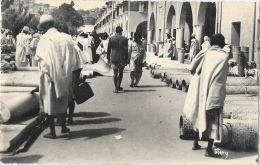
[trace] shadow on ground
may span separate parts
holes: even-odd
[[[111,115],[105,112],[77,112],[79,113],[74,113],[73,116],[76,117],[84,117],[88,118],[103,117],[109,116]]]
[[[1,162],[4,163],[38,163],[40,158],[41,158],[44,156],[37,154],[34,155],[22,156],[17,157],[15,156],[4,157],[0,159]]]
[[[152,89],[150,90],[125,90],[121,93],[130,92],[153,92],[157,90]]]
[[[80,125],[91,124],[100,124],[114,122],[121,121],[121,119],[117,118],[101,118],[101,119],[85,120],[74,120],[74,124],[70,126],[76,125]]]
[[[166,85],[141,85],[136,88],[151,88],[164,87],[169,87]]]
[[[127,129],[119,128],[104,128],[100,129],[85,129],[77,131],[72,131],[68,134],[59,136],[58,138],[66,138],[64,139],[69,140],[81,138],[87,138],[84,140],[89,140],[94,138],[98,138],[100,137],[109,135],[118,133],[126,130]]]

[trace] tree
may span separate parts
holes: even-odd
[[[70,4],[64,3],[52,12],[52,14],[54,18],[56,23],[55,25],[58,30],[64,32],[69,32],[73,34],[76,33],[75,29],[83,25],[84,23],[84,21],[81,15],[73,8],[75,4],[74,3],[72,0]]]

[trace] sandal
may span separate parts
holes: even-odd
[[[201,146],[200,145],[196,145],[192,147],[192,150],[197,150],[201,149]]]

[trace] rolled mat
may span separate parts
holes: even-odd
[[[182,81],[184,80],[189,81],[191,77],[191,75],[189,74],[187,75],[176,75],[175,80],[176,78],[175,82],[176,86],[176,89],[181,90],[182,90]],[[174,81],[173,78],[172,81]]]
[[[227,95],[242,94],[258,94],[259,92],[259,87],[257,86],[226,86],[226,93]]]
[[[98,63],[90,64],[85,64],[83,67],[83,71],[91,70],[99,73],[108,73],[110,70],[110,66],[103,60],[104,59],[99,57],[99,58],[97,62]]]
[[[35,87],[39,85],[39,74],[31,74],[17,73],[19,74],[13,73],[9,73],[11,74],[2,74],[1,76],[1,80],[0,85],[3,86],[10,86],[27,87]]]
[[[151,77],[156,78],[154,79],[158,79],[162,76],[160,75],[165,72],[165,70],[151,70]]]
[[[182,139],[193,139],[195,135],[195,131],[194,130],[193,125],[190,120],[189,120],[183,116],[181,114],[179,124],[179,137]]]
[[[0,119],[0,123],[5,123],[10,120],[13,119],[14,119],[26,114],[27,113],[37,110],[39,110],[39,95],[35,93],[36,94],[32,94],[28,93],[26,94],[20,95],[18,96],[3,102],[4,101],[0,101],[1,106],[0,109],[1,115]]]
[[[244,150],[242,151],[251,150],[258,150],[258,140],[259,136],[258,129],[258,124],[257,122],[253,122],[233,121],[231,120],[229,123],[223,124],[223,130],[222,141],[221,143],[217,143],[214,145],[219,146],[220,146],[234,150]]]
[[[20,87],[6,86],[2,86],[0,87],[0,91],[1,93],[5,93],[20,92],[29,92],[33,90],[34,89],[36,88],[34,87]]]
[[[17,67],[17,71],[39,71],[39,67]]]
[[[241,77],[227,77],[227,80],[226,85],[229,86],[257,86],[257,81],[255,79],[248,77],[249,78]]]
[[[11,139],[12,139],[27,126],[25,125],[15,125],[11,124],[13,125],[0,125],[0,129],[1,133],[0,136],[1,146],[1,150],[3,150],[9,147],[10,138]]]
[[[169,85],[170,87],[175,88],[176,88],[176,77],[181,76],[187,76],[191,74],[187,73],[176,73],[174,74],[170,73],[172,74],[167,74],[167,76],[170,80],[171,78],[171,81]]]
[[[258,119],[259,114],[258,109],[258,105],[255,103],[250,105],[250,103],[249,102],[247,106],[246,103],[242,104],[242,103],[239,105],[235,103],[232,104],[225,104],[223,110],[223,114],[230,115],[231,117],[231,119],[244,120],[242,121],[248,120],[253,121],[257,121]]]
[[[189,85],[190,83],[190,78],[192,77],[188,77],[188,78],[183,79],[181,84],[182,88],[183,93],[184,92],[188,92]]]

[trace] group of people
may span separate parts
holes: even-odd
[[[55,125],[58,124],[61,126],[61,133],[67,133],[71,130],[66,125],[67,108],[69,112],[67,123],[72,124],[74,123],[72,118],[75,106],[74,97],[74,89],[80,82],[84,82],[85,78],[80,75],[83,66],[87,63],[91,64],[95,62],[95,59],[102,58],[106,58],[111,68],[114,72],[114,77],[115,93],[124,89],[120,86],[123,78],[123,71],[126,65],[129,64],[131,72],[131,80],[130,87],[134,87],[138,85],[142,75],[142,68],[145,62],[146,52],[146,48],[141,40],[141,35],[137,33],[134,34],[134,40],[129,43],[126,37],[122,36],[122,28],[118,26],[116,29],[116,34],[110,36],[106,33],[98,34],[94,31],[90,34],[80,31],[76,39],[74,39],[68,34],[58,31],[55,27],[55,19],[50,15],[41,15],[38,29],[43,32],[43,33],[37,42],[28,35],[29,27],[25,26],[22,31],[17,37],[16,60],[19,66],[26,66],[26,62],[28,62],[28,53],[33,51],[32,55],[39,66],[40,74],[40,82],[38,87],[30,92],[33,93],[39,91],[40,97],[40,111],[45,113],[47,117],[47,122],[51,132],[43,136],[46,138],[55,139],[56,137]],[[34,50],[28,50],[32,42],[36,45]],[[55,123],[55,118],[57,119]]]
[[[142,38],[140,34],[138,33],[134,33],[134,37],[133,41],[131,40],[128,41],[126,37],[122,36],[122,32],[123,30],[120,26],[116,27],[116,34],[110,37],[109,38],[108,42],[107,55],[107,59],[112,68],[114,72],[114,84],[115,88],[114,93],[117,93],[122,90],[121,84],[123,77],[123,71],[126,65],[129,64],[131,73],[130,74],[131,82],[130,87],[136,87],[138,84],[141,78],[142,74],[142,67],[144,66],[146,59],[146,48],[145,43],[142,42]]]
[[[35,54],[37,45],[42,35],[40,31],[34,33],[30,33],[30,30],[28,26],[24,26],[20,33],[16,36],[16,53],[15,58],[16,62],[16,66],[21,67],[35,66],[34,67],[38,66],[38,64],[36,60],[35,59]]]

